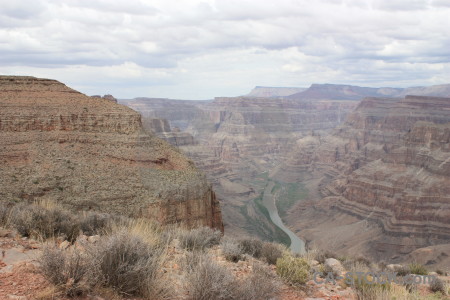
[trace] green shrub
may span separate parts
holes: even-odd
[[[276,265],[276,270],[280,277],[292,284],[296,285],[300,285],[305,283],[309,278],[310,270],[310,266],[304,258],[289,256],[291,255],[285,255],[278,259]]]
[[[217,230],[214,230],[208,227],[201,227],[193,229],[181,231],[179,235],[180,246],[190,251],[195,250],[203,250],[219,244],[222,236],[221,232]]]
[[[392,299],[396,299],[395,297],[391,297],[391,292],[390,290],[391,286],[387,283],[383,284],[373,283],[367,283],[364,279],[358,280],[356,277],[353,286],[359,299],[364,300],[369,300]]]
[[[416,263],[412,263],[408,266],[410,273],[410,274],[421,275],[428,275],[428,271],[427,270],[423,265]]]

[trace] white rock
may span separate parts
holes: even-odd
[[[341,262],[336,259],[332,258],[329,258],[325,260],[324,265],[326,271],[328,272],[332,272],[336,274],[339,274],[344,271],[344,269],[341,263]]]

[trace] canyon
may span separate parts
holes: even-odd
[[[0,159],[2,166],[0,172],[0,201],[7,203],[27,201],[53,201],[73,210],[93,210],[136,217],[147,217],[164,224],[183,224],[190,227],[204,225],[223,230],[220,206],[211,185],[203,174],[177,149],[143,128],[140,114],[118,103],[113,96],[89,97],[66,86],[55,80],[16,76],[0,76],[0,136],[2,143],[0,150]]]
[[[193,137],[193,141],[178,147],[207,174],[222,204],[225,229],[235,236],[249,235],[289,244],[289,237],[267,217],[271,213],[264,204],[264,193],[269,185],[281,218],[287,227],[305,240],[309,246],[335,251],[343,255],[363,255],[379,260],[399,261],[419,256],[414,253],[436,253],[435,258],[422,263],[447,263],[449,234],[448,161],[449,99],[440,97],[450,97],[450,85],[406,88],[368,88],[345,85],[314,84],[308,89],[256,87],[249,95],[234,97],[218,97],[213,100],[197,101],[145,98],[121,99],[120,102],[140,112],[146,118],[160,118]]]

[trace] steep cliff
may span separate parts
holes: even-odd
[[[409,253],[419,248],[434,245],[444,244],[450,242],[450,165],[450,150],[449,146],[450,124],[450,98],[415,96],[407,96],[401,99],[387,98],[365,98],[355,111],[349,115],[343,125],[335,129],[331,135],[320,139],[315,145],[314,156],[305,156],[304,152],[297,150],[290,156],[299,158],[313,175],[321,180],[318,190],[324,199],[309,206],[298,207],[289,220],[297,226],[308,239],[327,247],[337,250],[359,252],[363,251],[377,258],[395,257],[399,254]],[[327,233],[333,233],[340,241],[330,239]],[[358,235],[358,241],[353,240]]]
[[[223,229],[219,203],[206,179],[185,156],[168,144],[143,129],[140,115],[131,109],[104,98],[88,97],[54,80],[25,77],[0,76],[0,136],[2,143],[0,158],[2,165],[0,172],[0,200],[5,201],[18,201],[44,199],[51,199],[71,208],[80,210],[95,209],[101,211],[154,218],[163,223],[184,223],[189,226],[204,225]]]

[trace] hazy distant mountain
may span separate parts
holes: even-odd
[[[257,86],[248,94],[244,96],[251,97],[283,97],[292,95],[306,90],[308,88],[288,87],[269,87]]]
[[[327,84],[312,84],[311,87],[304,91],[293,94],[287,97],[288,99],[303,100],[321,100],[325,99],[330,100],[360,100],[365,97],[403,97],[407,95],[435,96],[446,97],[450,96],[450,84],[425,87],[397,88],[384,87],[380,88],[362,87],[349,85]]]

